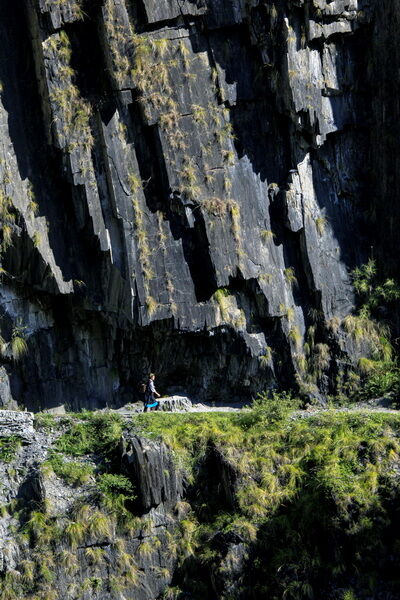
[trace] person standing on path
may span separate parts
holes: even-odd
[[[146,412],[149,410],[157,410],[159,406],[159,402],[155,398],[155,396],[160,397],[160,394],[156,391],[154,382],[155,378],[155,373],[150,373],[148,381],[146,387],[145,397],[144,412]]]

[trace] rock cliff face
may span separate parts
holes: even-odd
[[[195,0],[28,0],[21,4],[6,0],[0,21],[3,48],[0,60],[1,100],[0,190],[1,246],[1,332],[4,342],[1,393],[3,406],[16,401],[32,410],[64,405],[71,409],[119,404],[131,400],[136,384],[147,370],[156,368],[163,391],[185,391],[200,398],[248,397],[269,386],[294,384],[310,395],[332,392],[336,378],[358,355],[342,321],[353,309],[354,300],[349,271],[367,259],[372,244],[381,247],[366,227],[365,212],[370,209],[395,244],[395,228],[384,215],[388,190],[397,206],[398,192],[393,169],[397,154],[393,128],[387,117],[398,89],[398,52],[389,55],[387,47],[395,38],[398,0],[384,6],[372,0]],[[306,340],[312,353],[307,370],[303,345]],[[28,353],[17,352],[21,338],[27,341]]]
[[[62,598],[109,599],[126,597],[141,600],[155,600],[170,585],[177,562],[176,531],[185,513],[179,504],[182,494],[182,483],[172,463],[171,455],[164,444],[144,440],[126,433],[121,441],[120,462],[140,494],[129,524],[122,525],[117,519],[102,511],[97,501],[97,492],[93,477],[86,484],[73,487],[45,466],[55,447],[60,431],[34,431],[33,426],[33,414],[1,411],[0,434],[1,513],[0,518],[0,594],[2,598]],[[86,464],[90,464],[90,458],[86,457]]]

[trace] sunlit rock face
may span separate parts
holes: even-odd
[[[32,410],[63,406],[69,409],[118,405],[136,399],[136,386],[146,372],[156,369],[161,390],[216,401],[254,396],[258,391],[278,385],[298,387],[305,394],[316,397],[333,392],[337,376],[358,357],[358,350],[341,324],[355,304],[349,271],[369,258],[371,245],[380,247],[384,229],[392,248],[396,236],[383,205],[390,188],[396,216],[398,194],[393,172],[397,148],[391,140],[399,121],[387,122],[386,110],[399,111],[392,101],[398,87],[398,53],[386,54],[400,7],[394,0],[384,10],[376,1],[346,0],[305,2],[242,0],[153,1],[107,0],[28,0],[22,5],[6,0],[1,16],[0,201],[2,227],[0,304],[2,312],[1,334],[5,342],[0,390],[3,405],[17,402]],[[12,340],[23,337],[27,343],[27,352],[19,352]],[[372,228],[365,216],[373,210],[377,221]]]

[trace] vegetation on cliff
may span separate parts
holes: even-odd
[[[399,484],[400,417],[392,413],[344,412],[329,411],[306,418],[288,417],[288,398],[260,399],[252,411],[239,414],[199,415],[143,415],[138,419],[143,434],[161,436],[173,449],[178,464],[188,471],[188,497],[192,510],[184,535],[188,539],[177,579],[182,590],[180,598],[254,598],[288,599],[325,598],[340,599],[382,597],[395,597],[400,588],[395,560],[400,541],[397,529]]]
[[[114,413],[83,413],[57,418],[42,414],[37,420],[38,430],[53,440],[39,474],[46,490],[58,489],[54,498],[66,497],[67,505],[54,505],[43,497],[42,501],[22,498],[1,508],[1,517],[12,522],[14,542],[20,549],[15,568],[4,571],[0,584],[0,600],[22,598],[47,600],[59,598],[101,598],[134,597],[148,571],[163,577],[158,598],[242,600],[263,598],[296,600],[319,598],[342,600],[397,597],[400,587],[395,558],[399,549],[398,512],[400,457],[400,416],[394,412],[356,410],[305,412],[296,410],[299,404],[287,394],[274,394],[272,398],[260,396],[251,409],[230,413],[184,414],[153,413],[136,415],[127,421]],[[165,441],[175,461],[168,465],[184,483],[176,505],[170,504],[169,527],[160,539],[156,514],[143,510],[136,500],[140,490],[132,473],[122,469],[121,439],[135,439],[142,439],[144,461],[150,461],[151,452],[163,452],[161,441]],[[16,440],[6,439],[2,446],[1,460],[7,469],[14,469],[14,460],[21,450]],[[163,486],[162,461],[160,472],[148,471],[153,486]],[[152,556],[169,557],[168,569],[154,563]]]
[[[352,368],[345,369],[343,373],[337,377],[337,395],[336,400],[368,400],[386,395],[396,402],[400,394],[399,348],[398,344],[400,287],[397,281],[393,278],[384,277],[382,268],[378,268],[377,262],[371,258],[368,262],[355,269],[352,273],[353,284],[358,300],[358,309],[343,320],[343,329],[352,341],[353,345],[353,364]]]

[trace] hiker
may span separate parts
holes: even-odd
[[[160,397],[160,394],[156,391],[154,382],[155,378],[155,374],[150,372],[148,383],[147,381],[145,396],[144,412],[147,412],[147,410],[157,410],[159,406],[159,402],[155,398],[155,396]]]

